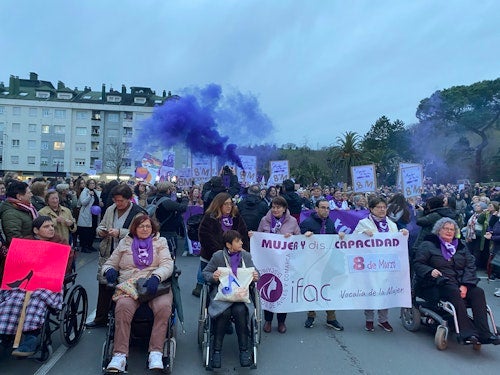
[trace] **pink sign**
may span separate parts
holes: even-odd
[[[46,241],[36,240],[30,240],[14,238],[11,243],[7,255],[1,289],[7,290],[18,288],[28,291],[32,291],[42,288],[50,290],[54,292],[61,292],[70,250],[70,246]]]

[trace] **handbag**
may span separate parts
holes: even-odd
[[[131,278],[129,279],[124,281],[116,285],[115,292],[112,298],[115,302],[123,296],[125,295],[135,300],[139,299],[138,298],[138,292],[136,286],[137,279],[135,278]]]
[[[214,300],[230,302],[239,302],[250,303],[249,288],[250,285],[253,280],[253,273],[256,269],[253,267],[246,267],[244,260],[242,258],[242,268],[238,268],[237,276],[234,275],[231,268],[228,264],[226,257],[224,256],[226,267],[217,267],[221,272],[219,280],[218,290]]]
[[[169,293],[171,286],[171,282],[168,280],[159,283],[158,288],[156,294],[152,295],[147,292],[147,287],[144,285],[149,278],[150,277],[142,277],[138,278],[135,284],[138,296],[138,301],[142,303],[153,299],[161,295]]]

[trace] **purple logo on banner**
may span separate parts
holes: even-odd
[[[257,285],[261,298],[269,302],[274,302],[278,301],[281,296],[283,292],[283,286],[281,281],[278,277],[271,273],[267,273],[262,275],[258,281]]]

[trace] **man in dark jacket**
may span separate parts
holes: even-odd
[[[269,210],[267,203],[263,201],[260,197],[260,189],[259,185],[255,184],[248,187],[247,192],[248,195],[239,202],[237,206],[240,214],[243,218],[249,231],[257,231],[259,224],[261,220],[266,214]]]
[[[289,179],[283,181],[282,187],[282,191],[280,195],[287,201],[289,211],[292,216],[296,218],[298,223],[300,219],[300,212],[301,214],[303,200],[295,191],[294,184],[293,180]]]
[[[188,197],[186,196],[177,197],[173,201],[171,196],[176,193],[176,188],[171,182],[160,182],[157,186],[157,195],[155,201],[157,204],[155,215],[160,225],[160,235],[166,238],[168,242],[172,256],[175,257],[176,253],[179,229],[183,226],[183,221],[182,214],[187,211],[188,201]]]
[[[326,199],[322,198],[317,200],[316,199],[315,208],[316,212],[312,213],[311,216],[306,219],[302,222],[300,224],[301,233],[308,237],[314,234],[316,235],[325,234],[339,234],[341,240],[345,234],[337,232],[334,223],[329,216],[330,210],[329,203]],[[338,331],[345,329],[337,320],[335,310],[327,310],[327,320],[326,325]],[[316,313],[315,311],[309,311],[304,326],[307,328],[313,328]]]

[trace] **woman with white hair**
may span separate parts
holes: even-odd
[[[485,296],[483,289],[477,286],[479,279],[476,274],[476,270],[474,258],[458,238],[459,234],[459,228],[456,222],[450,218],[444,217],[435,223],[431,234],[427,235],[419,246],[415,255],[414,268],[417,279],[417,286],[416,293],[431,303],[436,303],[440,299],[446,300],[453,304],[460,329],[460,338],[464,343],[479,344],[500,344],[500,337],[492,334],[489,329]],[[471,306],[474,319],[469,319],[467,312],[467,305]]]

